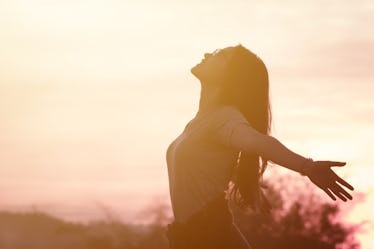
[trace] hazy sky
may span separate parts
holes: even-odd
[[[200,61],[204,52],[241,43],[259,55],[265,62],[269,70],[274,118],[274,135],[295,151],[319,159],[347,160],[349,167],[340,170],[360,191],[371,193],[374,187],[370,176],[373,172],[372,143],[374,136],[374,103],[372,99],[374,74],[374,1],[368,1],[212,1],[63,1],[1,0],[0,8],[0,194],[7,197],[0,200],[0,205],[23,205],[60,202],[69,198],[76,203],[85,203],[84,196],[121,208],[126,207],[125,196],[138,195],[141,203],[146,203],[144,196],[167,196],[165,149],[197,111],[200,84],[189,73],[190,68]],[[374,201],[370,194],[365,205],[359,207],[354,216],[356,220],[364,218]],[[115,201],[121,197],[122,206]],[[374,248],[372,243],[364,248]]]

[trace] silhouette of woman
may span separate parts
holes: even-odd
[[[332,199],[351,200],[352,196],[343,187],[353,191],[352,186],[338,176],[331,170],[331,166],[345,166],[344,162],[324,161],[314,161],[291,151],[275,138],[270,135],[271,111],[269,101],[269,87],[267,70],[261,59],[240,44],[205,54],[203,60],[190,70],[201,82],[201,95],[199,109],[196,115],[187,125],[181,135],[172,142],[167,151],[167,160],[171,201],[175,221],[167,226],[170,249],[231,249],[252,248],[233,222],[227,202],[227,196],[241,207],[248,207],[266,212],[270,210],[270,206],[261,189],[261,178],[269,159],[273,163],[303,174]],[[233,187],[229,188],[230,181]]]

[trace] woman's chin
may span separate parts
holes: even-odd
[[[198,69],[200,64],[199,64],[195,65],[195,66],[190,69],[192,70],[190,70],[192,74],[198,78],[198,72],[199,70]]]
[[[195,65],[195,66],[191,68],[191,69],[192,75],[193,73],[196,77],[200,78],[197,76],[200,76],[204,70],[204,67],[202,62]]]

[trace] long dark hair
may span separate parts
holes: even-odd
[[[225,74],[220,101],[221,104],[234,106],[244,115],[251,126],[259,132],[263,134],[269,134],[271,125],[271,110],[269,96],[269,86],[268,75],[266,67],[262,60],[256,55],[241,45],[237,45],[229,62]],[[255,152],[251,153],[242,151],[239,155],[235,178],[230,192],[230,196],[232,200],[241,207],[249,207],[255,209],[267,210],[270,206],[262,191],[262,176],[266,168],[268,160],[257,154]]]

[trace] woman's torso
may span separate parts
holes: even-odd
[[[248,123],[243,115],[236,109],[230,106],[222,106],[204,115],[196,117],[188,124],[183,132],[172,142],[167,151],[167,159],[170,193],[175,221],[182,223],[187,221],[189,217],[201,210],[207,203],[223,193],[226,190],[235,166],[239,151],[230,147],[230,136],[236,124],[241,123]]]

